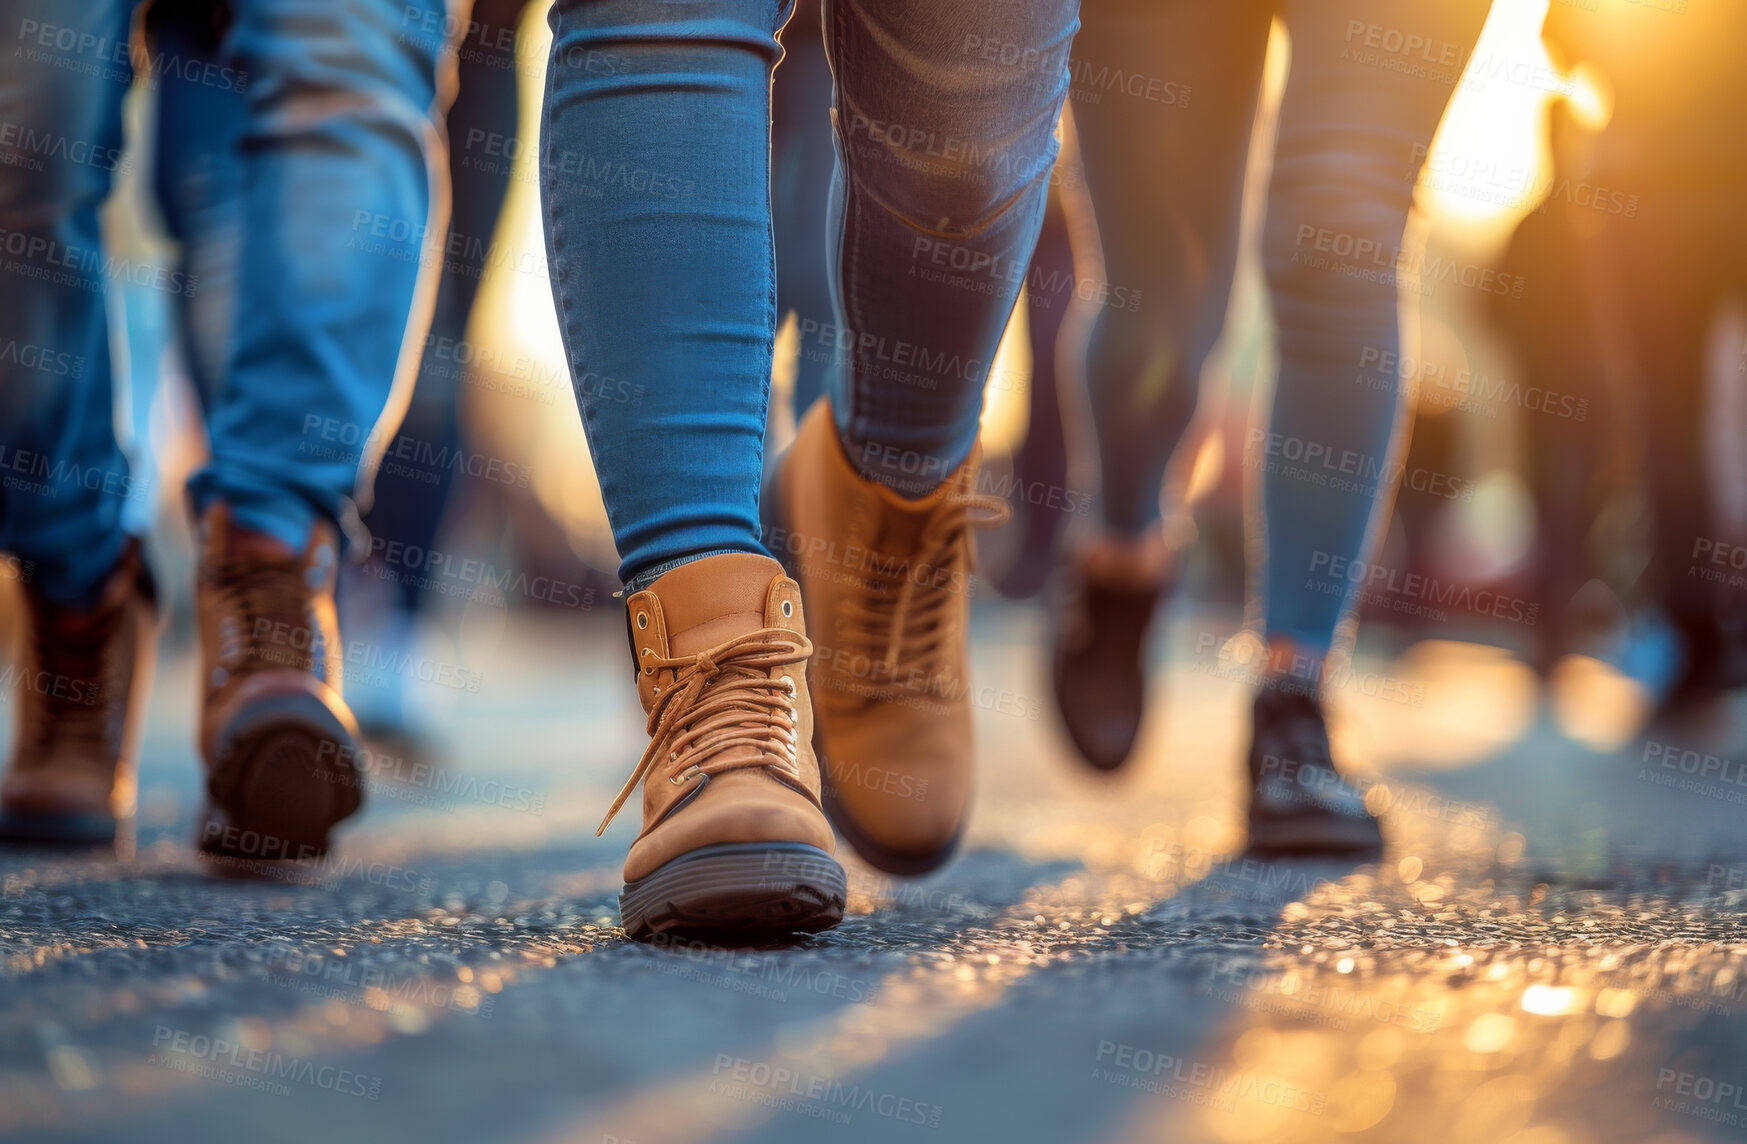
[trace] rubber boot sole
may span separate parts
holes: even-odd
[[[295,861],[319,858],[328,852],[330,828],[360,809],[364,785],[353,764],[358,748],[346,722],[315,694],[297,691],[259,697],[239,709],[220,733],[211,762],[207,785],[208,809],[197,843],[200,853],[222,869],[237,868],[247,873],[248,863]]]
[[[729,843],[704,847],[673,859],[640,880],[626,885],[620,895],[621,922],[631,939],[648,943],[674,937],[725,945],[769,944],[828,929],[842,921],[847,895],[846,875],[835,858],[821,849],[802,843]]]
[[[1257,857],[1287,857],[1325,855],[1356,856],[1379,856],[1384,848],[1380,825],[1375,819],[1329,814],[1322,815],[1304,814],[1273,818],[1250,817],[1246,853]]]
[[[0,809],[0,846],[75,847],[114,845],[118,830],[118,819],[112,814],[101,812],[29,812]]]

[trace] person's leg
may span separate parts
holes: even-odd
[[[444,155],[437,79],[446,12],[438,0],[353,0],[309,6],[297,0],[239,0],[225,48],[226,62],[247,73],[247,121],[240,140],[242,238],[237,253],[237,301],[226,364],[209,409],[210,462],[189,482],[197,506],[223,501],[238,523],[301,549],[316,521],[341,519],[357,485],[361,459],[372,464],[383,443],[378,422],[394,423],[410,379],[394,391],[405,339],[421,343],[428,302],[418,305],[423,244],[433,225],[445,225],[446,199],[432,200],[433,165]]]
[[[805,417],[767,495],[771,543],[794,564],[808,605],[828,626],[812,666],[827,809],[864,858],[894,873],[922,873],[950,857],[964,822],[971,783],[972,721],[966,680],[972,525],[1005,519],[1006,501],[976,491],[976,441],[984,383],[1035,244],[1056,149],[1055,127],[1067,86],[1067,54],[1076,23],[1077,0],[1038,0],[891,6],[856,0],[832,0],[824,14],[835,79],[835,118],[840,161],[834,183],[832,255],[838,282],[838,343],[846,347],[830,396]]]
[[[180,243],[180,270],[197,288],[178,294],[177,314],[190,378],[203,408],[210,409],[225,377],[235,315],[242,222],[242,175],[240,142],[248,120],[247,75],[225,64],[221,46],[235,16],[232,4],[193,0],[154,0],[147,12],[147,49],[153,62],[154,126],[152,186],[168,232]]]
[[[799,343],[791,405],[797,421],[822,393],[834,359],[834,342],[828,335],[834,323],[832,282],[827,257],[827,220],[835,158],[831,121],[832,77],[823,42],[820,17],[822,0],[798,0],[793,18],[782,31],[783,60],[774,77],[772,111],[772,200],[776,246],[777,316],[779,326],[792,311],[796,318]]]
[[[831,0],[825,8],[826,38],[834,69],[836,130],[840,160],[834,180],[830,250],[837,291],[838,341],[849,348],[829,387],[838,432],[857,471],[911,498],[938,488],[970,455],[977,435],[984,385],[1036,241],[1057,149],[1056,126],[1068,84],[1067,58],[1077,23],[1077,0],[986,0],[893,8],[855,0]]]
[[[138,494],[114,434],[112,374],[104,295],[109,267],[103,249],[97,213],[124,158],[120,104],[132,78],[127,42],[133,0],[99,0],[73,5],[46,0],[26,0],[8,6],[7,47],[0,60],[0,250],[0,348],[0,550],[0,576],[20,583],[22,638],[11,711],[15,742],[0,787],[0,842],[102,842],[114,837],[117,819],[132,809],[131,772],[152,651],[155,605],[150,576],[136,543],[122,533],[123,500]],[[185,284],[174,274],[160,284],[172,290]]]
[[[1074,119],[1105,270],[1082,367],[1095,440],[1074,445],[1095,448],[1100,482],[1093,527],[1071,537],[1055,632],[1052,678],[1059,713],[1081,757],[1099,769],[1115,769],[1128,760],[1140,729],[1147,691],[1146,649],[1154,613],[1174,578],[1173,561],[1160,526],[1163,475],[1194,415],[1203,367],[1223,327],[1236,265],[1246,166],[1273,12],[1272,0],[1088,0],[1076,45]]]
[[[372,545],[368,562],[348,562],[342,572],[339,597],[342,625],[352,636],[394,658],[415,654],[421,609],[436,598],[424,588],[424,559],[435,549],[455,483],[454,459],[465,442],[461,426],[462,388],[475,349],[467,341],[469,318],[491,258],[495,232],[512,171],[510,156],[519,152],[516,31],[527,0],[478,0],[457,39],[458,90],[447,117],[451,219],[429,331],[424,341],[417,382],[387,455],[396,459],[375,474],[369,511],[362,517]],[[348,679],[346,697],[367,737],[398,749],[418,749],[421,736],[405,673],[390,672],[373,679],[360,675]]]
[[[620,902],[623,925],[635,939],[704,931],[717,940],[775,938],[837,924],[847,891],[829,826],[820,810],[806,665],[810,651],[798,588],[763,550],[757,517],[764,415],[772,360],[775,296],[769,172],[770,85],[788,0],[712,0],[682,5],[646,0],[558,0],[553,9],[541,158],[547,248],[566,355],[628,588],[627,620],[651,742],[601,827],[602,831],[641,784],[644,827],[628,853]]]
[[[440,457],[451,456],[462,443],[459,415],[461,385],[470,355],[455,348],[464,344],[475,299],[484,276],[512,170],[504,140],[518,140],[518,78],[514,36],[527,0],[476,0],[457,50],[458,91],[446,117],[450,148],[448,168],[452,202],[450,232],[417,381],[396,438]],[[376,474],[371,509],[363,518],[375,551],[427,552],[433,548],[453,484],[454,467],[442,464],[428,468],[398,469]],[[415,616],[426,598],[415,569],[402,569],[389,578],[398,584],[396,613]]]
[[[1246,444],[1249,463],[1259,466],[1266,558],[1263,585],[1268,661],[1255,704],[1250,752],[1249,844],[1255,852],[1376,851],[1383,842],[1358,790],[1343,781],[1332,758],[1321,696],[1324,664],[1357,591],[1347,570],[1371,557],[1386,523],[1410,410],[1400,379],[1399,275],[1411,290],[1421,249],[1407,237],[1415,178],[1470,48],[1483,25],[1490,0],[1362,0],[1286,0],[1285,15],[1293,53],[1280,113],[1263,248],[1278,337],[1279,364],[1270,419]],[[1387,28],[1451,62],[1446,68],[1394,67],[1389,59],[1350,51],[1354,26]]]
[[[1099,464],[1097,515],[1107,531],[1137,538],[1160,522],[1161,480],[1195,410],[1202,368],[1223,327],[1236,263],[1245,169],[1274,5],[1250,0],[1213,4],[1195,0],[1088,0],[1076,49],[1075,123],[1102,246],[1108,301],[1097,310],[1084,362]],[[1098,78],[1110,75],[1147,77],[1140,96]]]
[[[243,861],[312,857],[326,850],[330,828],[360,805],[355,722],[339,693],[345,651],[335,621],[334,590],[342,519],[347,515],[361,468],[380,454],[379,424],[393,428],[414,362],[405,345],[422,342],[431,285],[421,259],[427,233],[446,226],[446,197],[433,194],[433,169],[443,158],[439,62],[447,35],[446,11],[438,0],[340,0],[313,6],[298,0],[239,0],[224,46],[225,62],[250,77],[239,146],[237,280],[228,351],[208,402],[209,463],[189,481],[201,525],[198,600],[204,679],[201,743],[210,801],[198,844],[207,857]]]
[[[0,145],[0,277],[8,286],[0,313],[0,345],[13,347],[0,365],[0,547],[28,566],[31,579],[50,600],[69,603],[91,594],[116,565],[125,545],[120,513],[130,474],[114,433],[111,357],[104,298],[106,265],[97,214],[123,158],[121,103],[133,76],[126,45],[133,0],[97,0],[72,6],[52,0],[24,0],[8,7],[11,44],[0,59],[0,120],[17,128]]]
[[[1646,160],[1634,181],[1623,171],[1612,185],[1643,188],[1643,205],[1635,219],[1608,219],[1599,236],[1603,264],[1614,271],[1618,313],[1632,351],[1631,375],[1644,386],[1642,435],[1653,521],[1652,550],[1648,578],[1681,639],[1682,668],[1662,702],[1661,718],[1674,717],[1739,684],[1739,648],[1731,646],[1729,626],[1738,592],[1712,576],[1718,567],[1705,561],[1724,533],[1705,431],[1710,336],[1722,301],[1733,291],[1740,271],[1732,259],[1729,219],[1740,209],[1733,187],[1710,185],[1696,178],[1683,186],[1657,181],[1655,160]],[[1691,166],[1670,162],[1663,169],[1692,170]]]
[[[720,0],[680,6],[637,0],[561,0],[552,10],[554,41],[548,72],[541,159],[548,253],[565,349],[626,584],[637,590],[687,560],[725,552],[763,553],[758,518],[761,454],[774,333],[774,278],[769,161],[770,73],[781,53],[774,36],[787,7],[776,0]]]
[[[1397,375],[1399,357],[1398,282],[1423,256],[1406,236],[1416,174],[1489,8],[1489,0],[1287,0],[1284,13],[1293,48],[1290,73],[1283,96],[1262,247],[1278,334],[1280,362],[1269,422],[1247,445],[1261,476],[1266,546],[1265,626],[1270,642],[1318,665],[1335,642],[1337,626],[1351,607],[1356,589],[1350,578],[1323,583],[1322,569],[1347,568],[1371,555],[1385,525],[1408,410]],[[1397,67],[1349,49],[1354,23],[1399,29],[1452,61],[1444,68]],[[1294,460],[1304,455],[1329,458],[1331,467]]]

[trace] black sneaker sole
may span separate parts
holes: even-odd
[[[97,812],[36,813],[0,809],[0,845],[54,847],[81,847],[114,845],[118,830],[118,819],[112,814]]]
[[[647,943],[671,936],[725,945],[769,944],[828,929],[842,921],[847,895],[846,876],[840,864],[827,852],[804,843],[730,843],[704,847],[673,859],[640,880],[626,885],[620,895],[621,922],[630,938]]]
[[[353,765],[358,749],[349,728],[321,699],[304,691],[265,697],[241,709],[221,734],[207,780],[208,810],[196,843],[201,854],[223,866],[314,859],[327,854],[330,828],[360,809],[365,786]]]
[[[1317,855],[1380,856],[1385,848],[1380,826],[1376,819],[1329,814],[1302,814],[1282,817],[1249,817],[1247,854],[1260,857],[1284,857]]]

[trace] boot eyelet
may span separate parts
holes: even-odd
[[[647,629],[649,621],[647,612],[639,612],[637,616],[637,625],[640,630]]]
[[[782,615],[786,618],[791,618],[793,614],[793,603],[789,600],[783,600],[781,607]]]

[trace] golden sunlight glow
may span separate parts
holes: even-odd
[[[1542,113],[1556,84],[1552,63],[1539,37],[1549,0],[1497,0],[1437,133],[1418,188],[1420,204],[1439,226],[1485,240],[1507,234],[1544,196],[1551,162],[1541,129]]]

